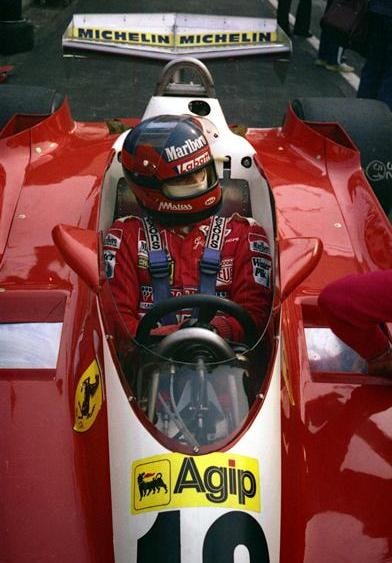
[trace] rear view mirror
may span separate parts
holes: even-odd
[[[54,227],[52,233],[53,239],[57,247],[63,258],[70,268],[78,274],[95,293],[99,292],[103,276],[101,276],[99,261],[100,251],[100,235],[96,231],[83,229],[75,226],[61,224]]]

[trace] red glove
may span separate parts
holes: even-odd
[[[214,317],[210,323],[211,325],[222,338],[227,339],[231,339],[232,333],[231,326],[226,317],[219,315],[218,315]]]
[[[241,342],[244,336],[242,327],[237,320],[233,318],[220,315],[216,315],[210,323],[211,325],[221,337],[227,340],[232,340],[236,341]]]
[[[169,324],[152,329],[150,334],[156,336],[166,336],[174,332],[180,328],[182,324]]]

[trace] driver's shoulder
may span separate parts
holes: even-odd
[[[239,213],[235,213],[229,217],[227,221],[227,225],[236,226],[241,229],[250,230],[263,230],[262,226],[257,222],[254,218],[241,215]]]
[[[105,236],[105,242],[112,237],[116,237],[120,240],[128,239],[130,237],[134,238],[135,235],[139,230],[142,225],[142,221],[139,217],[130,215],[119,218],[113,223],[107,232]]]
[[[131,229],[136,226],[138,227],[142,225],[142,223],[143,223],[141,218],[137,216],[130,215],[128,216],[120,217],[111,225],[110,230],[114,229],[119,228],[123,230],[127,230]]]

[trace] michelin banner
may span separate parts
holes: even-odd
[[[210,58],[256,54],[290,53],[291,47],[290,40],[277,25],[274,19],[188,14],[75,14],[63,36],[63,48],[65,52],[69,50],[88,50],[173,60],[176,56],[195,56],[199,58]]]

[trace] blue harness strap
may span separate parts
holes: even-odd
[[[212,295],[216,295],[216,281],[218,273],[220,269],[221,257],[221,250],[223,246],[226,225],[227,219],[219,216],[213,216],[211,220],[202,257],[200,261],[200,274],[199,293],[203,294]],[[192,319],[197,319],[199,315],[199,309],[195,308],[192,312]]]
[[[170,266],[166,249],[163,247],[160,232],[154,224],[150,217],[146,216],[143,220],[146,236],[149,265],[149,269],[152,280],[154,302],[158,303],[171,297],[170,286]],[[221,256],[227,219],[223,217],[214,216],[211,220],[202,257],[200,261],[200,274],[199,293],[210,295],[216,295],[216,280],[220,268]],[[163,325],[174,324],[178,321],[174,313],[171,313],[162,318]],[[196,318],[198,314],[198,309],[193,309],[192,318]]]
[[[149,265],[149,270],[152,280],[153,296],[155,304],[171,297],[170,286],[170,264],[168,258],[166,249],[163,247],[161,237],[159,231],[152,221],[150,217],[146,216],[143,220],[146,237]],[[162,318],[162,324],[176,324],[177,320],[174,313],[170,313]]]

